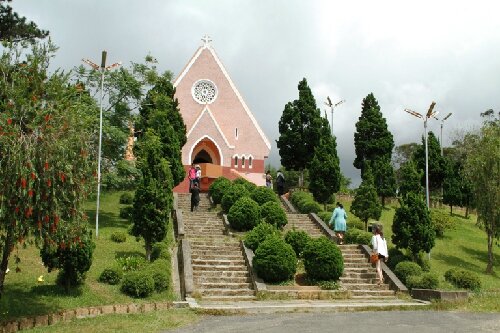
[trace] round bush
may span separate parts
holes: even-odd
[[[224,212],[228,213],[230,209],[237,200],[244,197],[249,197],[250,194],[245,186],[240,184],[235,184],[237,185],[233,185],[229,188],[227,190],[223,196],[221,202],[221,206]]]
[[[368,232],[361,230],[352,228],[348,228],[346,232],[344,238],[345,243],[348,244],[357,244],[370,245],[371,243],[372,234]]]
[[[255,201],[261,206],[266,203],[269,202],[278,202],[278,198],[272,189],[265,186],[259,186],[254,189],[251,193],[251,198]]]
[[[122,204],[126,204],[128,205],[133,203],[134,195],[129,192],[125,192],[120,196],[119,203]]]
[[[436,233],[437,238],[438,237],[443,237],[446,230],[450,230],[455,228],[455,226],[453,222],[453,220],[450,216],[450,215],[440,210],[434,209],[430,210],[431,216],[432,225]]]
[[[112,266],[114,267],[105,268],[100,275],[98,279],[99,282],[106,283],[112,285],[114,285],[119,284],[123,276],[123,272],[121,268],[120,267]]]
[[[233,185],[243,185],[247,189],[249,193],[252,193],[257,187],[255,184],[241,177],[240,177],[232,181]]]
[[[297,259],[293,248],[278,236],[270,236],[258,246],[253,259],[253,265],[259,277],[260,277],[267,282],[278,282],[288,280],[294,276],[297,266]]]
[[[127,206],[120,208],[119,217],[123,219],[131,220],[133,211],[133,206]]]
[[[287,217],[285,212],[279,203],[275,201],[271,201],[273,202],[268,202],[261,206],[260,213],[265,222],[276,226],[277,228],[282,229],[288,222]]]
[[[438,277],[431,273],[424,273],[420,276],[416,275],[412,275],[407,278],[407,281],[406,286],[411,289],[436,289],[439,285],[439,281]]]
[[[149,265],[147,270],[151,275],[154,281],[154,289],[159,292],[169,289],[168,288],[171,283],[170,278],[171,269],[170,268],[170,262],[164,259],[158,259]]]
[[[210,185],[209,190],[209,194],[215,204],[220,204],[223,196],[226,190],[227,191],[232,185],[232,184],[230,180],[224,177],[219,177]]]
[[[259,223],[249,232],[245,236],[244,242],[246,247],[247,247],[255,252],[259,245],[261,243],[268,237],[272,235],[280,237],[280,233],[275,226],[267,223]]]
[[[324,223],[328,225],[329,222],[332,215],[332,212],[330,211],[321,211],[317,213],[317,215]]]
[[[170,261],[171,257],[170,250],[168,244],[162,241],[163,242],[158,242],[153,245],[151,255],[151,261],[154,261],[158,259],[165,259],[169,261]]]
[[[348,219],[347,224],[349,229],[357,229],[363,231],[365,231],[365,226],[363,221],[362,221],[357,217],[352,214],[351,214]]]
[[[431,268],[431,264],[427,254],[423,253],[419,253],[419,254],[416,261],[425,273],[426,272],[430,272]]]
[[[304,249],[307,244],[311,239],[311,238],[305,231],[301,230],[289,230],[285,235],[285,239],[284,237],[285,242],[291,245],[295,252],[297,257],[302,257]]]
[[[120,243],[125,242],[126,240],[127,235],[125,232],[117,231],[111,234],[110,238],[113,242]]]
[[[306,245],[303,253],[304,263],[304,267],[308,277],[313,280],[338,280],[343,273],[344,265],[342,254],[338,246],[325,237],[323,236],[319,238],[310,240]]]
[[[149,296],[155,289],[155,282],[150,272],[146,271],[133,271],[128,273],[124,276],[121,288],[122,292],[128,295],[141,298]]]
[[[322,210],[321,206],[317,202],[312,199],[311,199],[300,203],[299,210],[300,212],[304,214],[313,213],[317,213],[321,211]]]
[[[455,286],[455,287],[460,288],[472,290],[477,290],[481,289],[481,281],[479,277],[475,274],[469,271],[456,269],[451,269],[445,272],[445,279]]]
[[[230,224],[233,229],[240,231],[246,231],[250,230],[256,226],[260,221],[260,210],[258,204],[249,197],[242,197],[234,203],[230,209],[227,217]]]
[[[312,197],[309,193],[302,191],[293,191],[289,198],[291,203],[297,208],[298,208],[300,202],[304,200],[310,199]]]
[[[413,275],[418,276],[422,275],[422,269],[417,263],[409,261],[404,261],[399,263],[398,263],[395,268],[394,272],[399,279],[406,285],[408,277]]]

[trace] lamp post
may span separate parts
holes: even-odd
[[[95,70],[101,71],[101,82],[100,105],[100,110],[99,133],[98,154],[97,191],[96,216],[96,238],[98,238],[98,225],[99,219],[100,197],[101,173],[101,161],[102,139],[103,107],[103,94],[104,78],[105,72],[110,70],[121,65],[121,62],[115,63],[111,65],[106,67],[106,60],[107,52],[102,50],[101,67],[91,61],[87,59],[82,59],[83,62],[91,66]]]
[[[331,111],[331,125],[332,137],[333,135],[333,114],[334,108],[335,108],[345,102],[345,100],[341,100],[335,104],[333,104],[329,96],[327,96],[327,100],[325,103],[325,105],[329,106]]]
[[[426,115],[425,116],[419,113],[409,109],[405,109],[404,111],[414,116],[423,120],[424,124],[424,130],[425,152],[425,160],[426,194],[426,201],[428,210],[430,206],[429,203],[429,192],[428,159],[428,145],[427,124],[427,120],[431,118],[436,116],[438,112],[434,112],[433,110],[436,103],[432,102]]]
[[[443,125],[446,120],[453,114],[451,113],[450,113],[444,117],[441,121],[440,129],[441,151],[441,156],[443,156]],[[438,119],[437,117],[436,119]]]

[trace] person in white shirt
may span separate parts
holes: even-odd
[[[380,286],[384,281],[383,274],[381,268],[381,260],[387,261],[388,255],[387,244],[384,237],[381,225],[373,225],[372,230],[373,234],[371,242],[373,251],[373,253],[378,255],[379,260],[377,260],[376,265],[377,275],[379,280],[378,283]]]

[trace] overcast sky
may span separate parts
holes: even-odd
[[[420,141],[423,130],[423,122],[402,111],[407,107],[424,114],[433,100],[437,103],[435,109],[442,115],[453,113],[444,126],[444,147],[449,145],[452,132],[480,124],[479,113],[491,108],[500,111],[500,1],[380,1],[210,0],[189,1],[149,0],[14,0],[11,5],[21,14],[49,31],[52,39],[60,48],[53,64],[68,70],[81,63],[81,58],[89,58],[99,63],[101,50],[108,50],[108,62],[139,62],[149,53],[158,58],[160,70],[171,70],[176,77],[200,45],[202,36],[207,33],[213,40],[212,44],[243,97],[273,145],[269,161],[279,167],[279,156],[275,141],[279,137],[278,122],[286,103],[298,98],[297,84],[304,76],[307,80],[322,111],[327,95],[334,103],[344,98],[347,102],[335,109],[333,118],[342,172],[359,184],[359,173],[353,166],[355,124],[360,116],[362,99],[373,91],[397,145]],[[439,135],[440,122],[432,119],[428,128]]]

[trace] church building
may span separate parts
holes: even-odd
[[[221,176],[231,179],[242,177],[258,185],[265,185],[265,161],[269,154],[271,145],[213,48],[210,37],[206,36],[202,39],[203,43],[198,49],[173,83],[176,90],[175,96],[178,100],[180,111],[186,126],[187,136],[187,141],[182,150],[182,161],[187,172],[193,162],[202,168],[201,190],[206,191],[213,180]],[[187,178],[173,190],[179,192],[189,192],[189,186]]]

